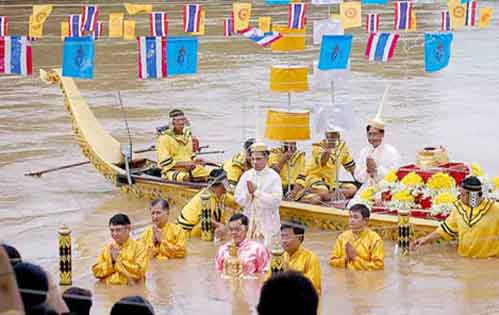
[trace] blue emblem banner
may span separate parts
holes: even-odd
[[[89,36],[84,37],[66,37],[64,41],[63,54],[63,68],[62,75],[68,77],[72,77],[86,79],[93,79],[93,72],[95,56],[94,40]]]
[[[195,37],[167,37],[167,70],[168,76],[173,76],[187,74],[195,74],[197,71],[198,43],[198,39]]]
[[[446,67],[449,63],[451,52],[451,43],[453,38],[453,34],[449,32],[445,33],[424,33],[425,69],[426,72],[435,72],[440,70]]]
[[[348,63],[351,50],[352,40],[352,35],[323,35],[321,45],[318,69],[321,70],[346,69],[348,67]]]

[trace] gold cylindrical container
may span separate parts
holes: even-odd
[[[272,247],[271,254],[271,263],[270,267],[272,276],[273,275],[275,275],[286,270],[286,263],[284,257],[284,250],[279,244],[277,245]]]
[[[72,257],[71,248],[71,232],[67,226],[63,224],[60,228],[58,232],[59,236],[59,261],[60,281],[60,285],[72,285]]]
[[[410,251],[409,252],[410,242],[411,231],[410,218],[410,211],[398,211],[398,239],[399,255],[404,256],[409,255]]]

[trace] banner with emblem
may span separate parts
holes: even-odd
[[[233,3],[233,11],[234,25],[234,29],[236,33],[240,31],[240,30],[247,29],[249,26],[251,15],[251,10],[252,6],[251,3]]]
[[[350,55],[352,43],[352,35],[324,35],[322,40],[319,59],[318,69],[321,70],[345,69],[348,67],[348,63]]]
[[[460,4],[450,3],[448,7],[451,19],[451,23],[452,29],[456,29],[464,27],[466,19],[466,10],[465,6]]]
[[[435,72],[440,70],[444,68],[448,65],[450,59],[451,51],[451,43],[453,38],[453,34],[449,32],[444,33],[424,33],[425,69],[426,72]]]
[[[124,14],[122,13],[110,13],[109,16],[109,37],[113,38],[118,37],[123,37],[123,24]]]
[[[340,4],[340,14],[342,25],[344,29],[358,27],[362,26],[361,11],[361,2],[344,2]]]
[[[189,74],[195,74],[197,71],[198,49],[198,38],[195,37],[179,36],[168,37],[167,42],[167,69],[168,76],[173,76]]]
[[[43,25],[48,17],[51,13],[53,8],[53,5],[33,5],[33,12],[31,16],[32,17],[31,22],[34,25],[42,24]]]
[[[72,77],[86,79],[92,79],[94,66],[95,54],[94,42],[91,36],[87,36],[83,37],[66,37],[64,41],[63,56],[63,66],[62,75],[65,77]]]
[[[135,40],[136,38],[135,34],[136,22],[133,20],[125,20],[124,23],[124,32],[123,39],[126,40]]]
[[[31,42],[24,36],[7,36],[3,37],[0,37],[0,74],[15,74],[23,76],[27,76],[32,75],[32,51]]]
[[[478,23],[479,28],[484,28],[489,26],[492,18],[493,10],[492,8],[488,7],[483,7],[479,9],[479,25]]]
[[[33,16],[29,16],[29,20],[28,35],[29,38],[41,38],[43,35],[43,23],[35,23],[33,22],[34,18]]]

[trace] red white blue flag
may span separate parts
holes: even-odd
[[[451,31],[451,21],[449,11],[441,11],[440,24],[440,31],[444,32]]]
[[[394,25],[394,29],[397,30],[407,30],[409,29],[411,24],[412,8],[412,2],[406,1],[397,1],[395,4]]]
[[[166,37],[137,37],[138,49],[138,79],[159,78],[167,77],[167,41]]]
[[[202,6],[198,4],[186,4],[183,8],[183,18],[184,32],[199,32]]]
[[[366,15],[366,32],[369,33],[377,33],[379,30],[379,18],[378,14],[372,13]]]
[[[152,12],[150,15],[150,35],[153,36],[167,36],[168,30],[168,23],[167,16],[166,12]]]
[[[371,33],[368,39],[365,54],[366,59],[370,61],[378,61],[387,62],[393,57],[399,36],[399,34],[391,33]]]
[[[466,13],[465,26],[475,26],[476,22],[477,10],[477,2],[475,1],[468,1],[466,4]]]
[[[103,22],[98,21],[96,25],[94,31],[92,33],[93,39],[96,40],[100,39],[102,37],[103,33]]]
[[[291,29],[303,29],[306,23],[306,17],[307,5],[304,3],[291,3],[288,7],[288,28]]]
[[[83,15],[80,14],[76,15],[69,15],[68,17],[69,33],[69,37],[80,37],[83,35],[82,30],[82,16]]]
[[[263,47],[266,47],[276,41],[282,38],[281,34],[277,32],[264,32],[257,28],[251,27],[244,30],[241,30],[239,33],[259,45]]]
[[[8,21],[7,16],[0,16],[0,37],[7,36],[8,34]]]
[[[0,37],[0,74],[16,74],[26,76],[32,74],[32,55],[31,42],[24,36],[6,36],[4,37]]]
[[[224,21],[224,37],[228,37],[234,35],[235,31],[234,30],[234,21],[232,17],[230,18],[225,18]]]
[[[99,9],[98,5],[87,5],[83,7],[82,16],[82,31],[85,32],[93,32],[96,27],[99,15]]]

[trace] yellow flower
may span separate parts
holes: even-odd
[[[361,192],[360,195],[361,200],[366,201],[370,201],[374,200],[375,190],[376,189],[372,186],[369,187]]]
[[[389,183],[393,183],[397,181],[398,179],[397,175],[395,170],[392,170],[386,174],[384,178],[385,181]]]
[[[456,201],[457,199],[454,195],[448,192],[443,192],[436,196],[433,202],[436,205],[446,204],[450,204]]]
[[[471,166],[471,175],[479,177],[483,177],[485,175],[483,169],[476,163],[472,163]]]
[[[494,190],[499,190],[499,176],[496,176],[492,178],[492,184],[494,188]]]
[[[401,183],[406,186],[413,187],[419,186],[423,184],[423,179],[415,172],[410,172],[402,179]]]
[[[408,190],[403,190],[398,192],[393,195],[392,200],[396,201],[405,202],[414,202],[414,198]]]
[[[447,174],[445,173],[439,172],[434,174],[429,178],[429,179],[427,183],[428,188],[432,190],[437,190],[450,189],[456,186],[456,184],[454,178]]]

